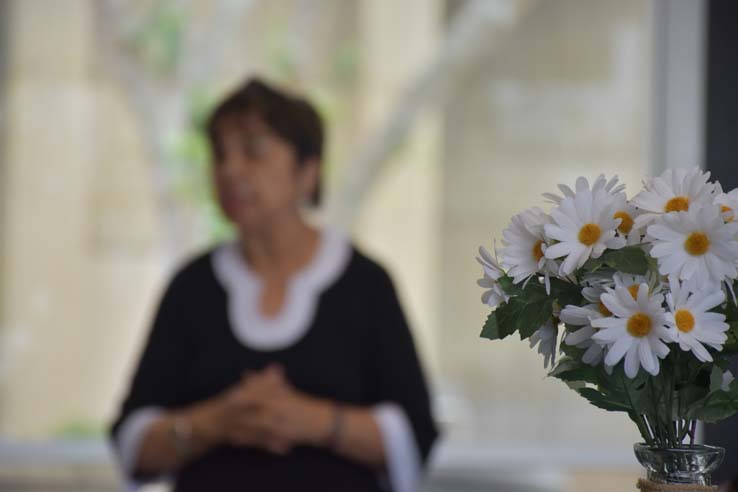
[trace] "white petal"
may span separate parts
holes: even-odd
[[[583,246],[575,246],[566,258],[562,264],[560,270],[563,275],[568,275],[574,271],[581,258],[584,254],[586,250]]]
[[[677,232],[663,224],[658,223],[656,224],[650,225],[647,229],[648,234],[657,239],[674,242],[680,242],[684,240],[683,235]]]
[[[669,347],[660,340],[655,340],[651,342],[652,349],[658,357],[662,359],[666,357],[670,351]]]
[[[547,247],[545,254],[546,258],[555,259],[567,255],[571,254],[576,247],[576,246],[573,247],[571,243],[566,242],[563,242]]]
[[[617,236],[607,241],[606,246],[607,244],[607,248],[612,249],[618,249],[622,248],[626,245],[626,241],[623,237]]]
[[[631,348],[633,344],[633,339],[629,336],[623,336],[614,343],[610,348],[605,359],[605,364],[612,366],[616,365],[622,358]]]
[[[692,351],[699,360],[703,362],[712,362],[713,358],[700,342],[695,340],[690,344]]]
[[[590,341],[592,336],[596,332],[590,327],[585,327],[571,333],[566,337],[565,341],[567,345],[575,346],[581,344],[581,343]]]
[[[639,357],[642,365],[646,371],[652,374],[657,370],[658,363],[653,353],[650,345],[646,339],[640,341],[638,345]]]
[[[582,360],[585,364],[594,365],[598,364],[602,358],[603,354],[603,348],[596,344],[592,344],[586,351],[582,356]]]
[[[626,376],[632,379],[637,375],[640,364],[640,361],[638,355],[638,343],[636,342],[630,347],[625,355],[625,360],[624,367]]]

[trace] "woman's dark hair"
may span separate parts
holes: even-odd
[[[293,147],[298,166],[304,165],[308,159],[315,158],[320,164],[323,154],[324,132],[322,119],[313,106],[305,99],[282,91],[256,78],[251,78],[229,95],[214,109],[207,122],[207,132],[213,159],[217,162],[221,157],[219,138],[223,123],[227,120],[255,115],[275,133]],[[310,202],[314,205],[320,204],[320,178]]]

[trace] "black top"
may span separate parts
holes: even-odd
[[[298,389],[312,395],[350,404],[368,406],[384,402],[396,402],[408,416],[422,459],[426,460],[437,433],[430,409],[428,392],[413,341],[390,278],[382,268],[353,248],[347,266],[334,283],[322,292],[309,331],[291,346],[273,351],[259,351],[244,345],[234,336],[227,314],[227,293],[218,281],[212,267],[212,251],[190,262],[174,277],[163,296],[144,351],[119,416],[112,427],[112,437],[117,437],[121,424],[131,412],[144,407],[178,408],[212,397],[237,382],[246,369],[259,370],[274,362],[284,366],[287,379]],[[375,470],[320,449],[308,447],[296,447],[287,456],[279,456],[250,447],[221,446],[188,464],[177,472],[175,492],[208,490],[229,491],[293,491],[306,488],[324,491],[381,491]]]

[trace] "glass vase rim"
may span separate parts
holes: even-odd
[[[718,446],[703,444],[686,444],[681,447],[664,447],[656,445],[650,445],[644,442],[634,443],[634,448],[637,450],[645,450],[655,452],[685,453],[688,452],[710,452],[723,453],[725,452],[725,448]]]

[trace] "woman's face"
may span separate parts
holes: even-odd
[[[293,148],[264,124],[259,117],[251,116],[240,120],[233,118],[221,125],[213,170],[215,186],[219,203],[226,217],[236,225],[241,232],[253,232],[275,224],[285,218],[297,213],[300,205],[311,193],[317,182],[317,162],[307,162],[302,166],[298,166]]]

